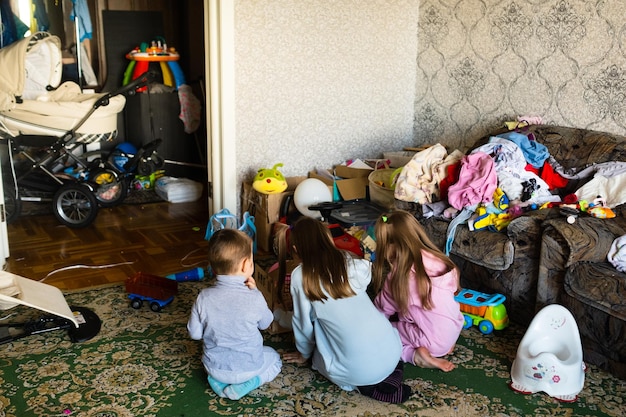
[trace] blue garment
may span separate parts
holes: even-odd
[[[312,357],[312,367],[341,388],[350,391],[359,386],[378,384],[393,372],[401,357],[402,347],[399,335],[385,316],[376,308],[366,292],[367,287],[371,280],[371,264],[366,259],[350,259],[346,261],[350,285],[357,295],[346,298],[335,299],[329,298],[324,301],[309,301],[304,292],[301,266],[296,267],[291,274],[290,290],[293,298],[294,314],[292,321],[296,345],[299,352],[306,358]]]
[[[1,22],[0,26],[1,30],[0,37],[0,48],[7,46],[15,42],[19,39],[17,34],[16,23],[16,17],[12,10],[11,5],[9,0],[0,0],[0,14]]]
[[[263,383],[268,382],[280,372],[281,366],[280,356],[271,347],[263,346],[263,337],[259,330],[263,330],[269,327],[273,320],[273,315],[260,291],[256,289],[252,290],[245,286],[245,277],[218,275],[216,284],[201,291],[193,305],[187,328],[191,339],[204,341],[202,362],[209,375],[221,382],[229,384],[236,384],[244,382],[256,376],[260,376]]]
[[[526,161],[534,167],[538,169],[543,167],[544,163],[549,157],[549,152],[546,146],[535,141],[530,140],[527,135],[515,132],[508,132],[496,136],[502,138],[503,138],[511,141],[518,145],[524,155]]]
[[[74,21],[77,16],[79,19],[79,28],[80,40],[81,42],[86,39],[92,39],[92,24],[88,7],[86,0],[72,0],[74,7],[72,11],[70,16]]]
[[[47,13],[44,1],[42,0],[33,0],[33,4],[35,7],[34,13],[34,17],[37,22],[37,31],[48,31],[50,24]]]
[[[478,203],[473,205],[464,207],[457,215],[449,224],[447,229],[445,246],[444,253],[449,256],[452,248],[455,236],[457,226],[465,223],[469,220],[476,210]]]

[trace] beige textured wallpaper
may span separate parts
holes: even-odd
[[[587,0],[552,1],[534,0],[501,1],[495,0],[444,1],[420,1],[415,108],[415,138],[418,143],[440,142],[451,148],[464,149],[489,130],[517,116],[540,116],[545,123],[586,128],[626,135],[626,0],[593,1]]]
[[[284,175],[304,175],[313,168],[328,168],[347,159],[378,157],[383,151],[439,141],[448,148],[465,150],[480,136],[520,115],[540,116],[547,123],[588,128],[626,135],[626,0],[514,0],[235,0],[235,55],[237,164],[238,180],[249,180],[257,169],[284,162]]]
[[[256,169],[282,162],[284,175],[305,175],[313,168],[328,168],[347,159],[359,157],[377,157],[385,150],[399,149],[412,143],[417,46],[418,0],[237,0],[235,7],[237,165],[240,178],[249,178]]]

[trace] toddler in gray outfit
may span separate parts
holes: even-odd
[[[273,348],[263,345],[263,337],[260,331],[269,327],[273,320],[273,313],[269,308],[252,275],[254,268],[252,239],[244,233],[235,229],[222,229],[215,233],[209,241],[209,263],[216,276],[216,284],[201,291],[193,305],[187,327],[190,337],[195,340],[203,340],[203,353],[202,362],[208,374],[208,382],[215,393],[221,397],[237,400],[263,384],[272,381],[280,372],[282,365],[280,356]]]

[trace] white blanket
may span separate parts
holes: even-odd
[[[575,193],[579,201],[582,200],[592,201],[600,196],[606,200],[606,204],[610,209],[626,202],[626,173],[624,173],[619,175],[608,177],[598,174],[591,180],[578,189]]]

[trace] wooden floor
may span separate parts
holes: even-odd
[[[38,280],[65,290],[72,290],[105,285],[124,281],[127,277],[139,272],[163,276],[197,267],[207,268],[207,243],[204,238],[209,215],[205,197],[197,202],[191,203],[173,203],[163,202],[131,205],[127,204],[112,208],[101,208],[96,219],[89,227],[81,229],[71,229],[59,223],[52,214],[38,215],[22,215],[13,223],[8,225],[10,255],[5,266],[5,270],[31,279]]]

